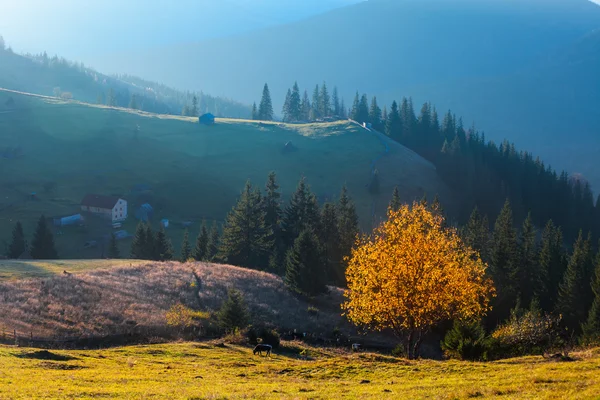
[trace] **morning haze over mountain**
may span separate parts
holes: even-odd
[[[241,399],[320,398],[598,398],[600,355],[600,5],[600,0],[0,0],[0,398],[56,399],[71,398]]]

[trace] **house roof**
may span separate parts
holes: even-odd
[[[116,205],[120,198],[113,196],[108,196],[93,194],[87,194],[83,199],[81,203],[82,206],[102,208],[103,209],[112,209]]]

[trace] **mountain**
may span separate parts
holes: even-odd
[[[600,176],[591,166],[590,146],[596,146],[595,136],[600,128],[596,110],[600,104],[600,93],[591,89],[598,78],[593,69],[595,53],[587,51],[595,37],[591,32],[600,26],[600,6],[587,0],[419,0],[373,0],[331,11],[302,21],[256,31],[247,34],[189,44],[159,47],[147,52],[130,52],[100,60],[95,66],[109,70],[118,65],[121,70],[154,79],[181,88],[199,88],[246,102],[258,100],[264,81],[269,83],[277,111],[281,108],[286,90],[297,80],[300,86],[310,88],[322,81],[337,85],[348,105],[356,90],[378,96],[379,103],[410,96],[417,102],[431,101],[442,110],[450,108],[465,119],[465,124],[475,123],[486,132],[488,138],[515,140],[519,146],[536,152],[558,169],[566,168],[593,178],[596,187],[600,186]],[[573,152],[565,156],[565,142],[573,144]],[[577,63],[584,55],[587,63]]]
[[[154,223],[165,217],[171,221],[170,235],[177,249],[183,234],[182,221],[194,221],[191,234],[195,236],[202,220],[222,222],[235,203],[247,179],[262,189],[270,171],[276,171],[284,202],[289,199],[301,177],[305,176],[320,203],[336,200],[344,184],[354,199],[363,228],[369,229],[384,216],[394,187],[398,185],[403,201],[419,200],[426,191],[432,197],[438,192],[448,208],[453,202],[433,165],[405,147],[382,135],[373,133],[347,121],[318,124],[291,125],[219,118],[214,126],[199,125],[197,118],[161,115],[0,90],[0,248],[9,241],[14,221],[21,220],[27,233],[31,233],[40,214],[50,217],[72,215],[80,212],[80,202],[87,193],[122,196],[129,202],[129,218],[122,228],[132,233],[136,228],[135,211],[147,201],[154,207]],[[85,249],[85,242],[100,241],[113,229],[109,224],[88,219],[85,228],[62,229],[56,240],[61,258],[96,258],[102,249]],[[374,168],[378,171],[379,192],[373,193],[368,188]]]

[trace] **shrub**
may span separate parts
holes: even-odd
[[[319,309],[313,306],[309,306],[307,309],[308,314],[314,316],[318,315],[319,311]]]
[[[266,328],[261,331],[260,337],[262,341],[262,343],[271,345],[274,348],[278,348],[280,345],[280,337],[279,333],[275,330],[271,330]]]
[[[447,333],[441,343],[441,347],[446,357],[459,359],[463,360],[478,361],[486,359],[489,345],[484,328],[479,321],[465,322],[455,321],[452,328]]]
[[[406,356],[405,346],[401,344],[399,344],[391,351],[392,356],[400,358],[405,358]]]
[[[210,314],[206,312],[198,311],[193,310],[187,307],[182,304],[176,304],[170,308],[165,315],[166,321],[168,326],[178,327],[182,330],[198,324],[199,320],[205,320],[210,318]]]
[[[548,314],[542,314],[538,309],[533,309],[522,313],[514,310],[508,322],[500,326],[492,333],[491,338],[492,339],[490,351],[494,358],[514,357],[518,356],[543,354],[554,349],[565,346],[564,337],[564,330],[560,327],[561,317]]]
[[[241,293],[234,289],[228,290],[228,299],[223,304],[218,313],[218,319],[221,326],[226,332],[231,332],[237,329],[243,329],[247,327],[249,323],[249,315],[247,307]]]

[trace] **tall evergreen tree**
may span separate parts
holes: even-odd
[[[220,235],[218,227],[216,222],[214,222],[211,229],[207,246],[206,261],[215,261],[218,251],[220,243]]]
[[[360,101],[360,97],[358,91],[357,91],[351,108],[349,117],[353,120],[358,122],[359,115]]]
[[[486,217],[482,218],[477,207],[475,207],[472,212],[468,222],[463,231],[462,237],[465,243],[474,250],[478,251],[483,261],[489,261],[489,223]]]
[[[138,109],[137,96],[136,94],[132,94],[130,100],[129,107],[127,108],[134,109]]]
[[[332,94],[332,99],[333,115],[338,118],[341,118],[340,101],[337,86],[334,86]]]
[[[47,224],[45,216],[43,214],[38,221],[31,245],[31,255],[33,259],[46,259],[50,260],[59,258],[55,246],[53,235]]]
[[[324,267],[322,251],[320,247],[318,238],[312,230],[307,229],[302,231],[294,243],[293,247],[289,249],[286,258],[286,265],[285,282],[289,289],[296,293],[308,296],[313,296],[326,292],[326,274],[323,273]]]
[[[348,117],[348,115],[344,100],[343,97],[340,101],[340,110],[339,117],[342,119],[347,119]]]
[[[168,237],[165,230],[164,226],[161,225],[161,227],[157,233],[156,237],[155,248],[155,259],[158,261],[169,261],[173,259],[173,247],[171,241]]]
[[[344,185],[341,192],[337,207],[340,241],[340,247],[341,259],[343,260],[351,255],[351,251],[355,244],[356,238],[359,233],[358,217],[356,211],[355,206],[347,191],[346,185]],[[343,261],[342,266],[344,273],[347,265],[347,261]]]
[[[308,93],[305,89],[303,96],[301,104],[301,120],[304,121],[309,121],[312,107],[309,98]]]
[[[222,260],[231,264],[244,267],[264,270],[268,267],[269,253],[273,245],[272,231],[267,227],[265,211],[262,202],[260,191],[252,189],[251,182],[247,182],[239,200],[228,215],[223,231],[219,253]]]
[[[242,329],[247,327],[250,320],[249,313],[246,304],[242,295],[238,290],[232,289],[228,291],[228,299],[225,301],[217,314],[219,325],[227,332],[232,332],[238,329]]]
[[[258,120],[258,111],[257,109],[256,102],[254,102],[252,108],[251,115],[251,119],[254,120]]]
[[[375,129],[380,130],[382,116],[380,107],[378,106],[376,97],[375,96],[372,98],[371,105],[369,111],[369,121]]]
[[[107,99],[107,105],[113,107],[117,106],[117,102],[115,93],[113,87],[109,88]]]
[[[258,120],[269,121],[273,120],[273,115],[274,117],[272,102],[268,85],[269,84],[265,83],[261,100],[258,111]]]
[[[518,258],[512,279],[517,285],[519,296],[521,303],[524,307],[529,307],[534,299],[539,299],[546,293],[542,271],[539,264],[539,255],[536,240],[537,233],[532,221],[531,213],[529,213],[523,224],[520,234]]]
[[[149,259],[145,252],[147,248],[146,227],[144,222],[140,221],[137,226],[131,245],[130,254],[130,259],[140,259],[138,260]]]
[[[542,309],[548,312],[554,309],[558,296],[558,289],[564,275],[567,265],[567,259],[563,249],[563,238],[561,229],[555,226],[552,220],[549,220],[546,225],[542,234],[539,260],[541,277],[545,280],[544,287],[547,289],[544,295],[539,296]]]
[[[205,261],[207,257],[208,244],[209,240],[209,236],[205,221],[203,221],[201,227],[200,231],[197,237],[195,247],[192,253],[193,258],[198,261]]]
[[[120,252],[119,250],[117,241],[115,233],[111,233],[110,237],[108,253],[108,258],[112,259],[116,259],[120,258]]]
[[[285,209],[282,219],[282,235],[285,246],[290,247],[298,236],[300,232],[307,229],[318,230],[319,220],[319,213],[317,201],[315,196],[311,191],[309,186],[307,185],[304,177],[302,177],[298,184],[297,188],[292,196],[288,205]]]
[[[318,84],[317,84],[313,92],[311,109],[310,116],[310,120],[317,120],[321,118],[323,116],[321,115],[322,105],[321,92]]]
[[[394,211],[398,211],[402,205],[402,202],[401,202],[399,190],[397,186],[395,186],[392,194],[392,198],[388,207],[390,210]]]
[[[388,115],[388,119],[386,121],[385,131],[386,135],[395,140],[400,142],[400,137],[402,130],[402,123],[400,117],[398,106],[396,102],[397,101],[393,101]]]
[[[302,113],[302,107],[300,94],[300,90],[298,86],[297,82],[295,82],[291,91],[290,96],[288,107],[289,116],[291,121],[295,122],[303,120]]]
[[[144,253],[144,259],[149,260],[158,260],[160,256],[157,250],[156,243],[156,237],[154,233],[150,224],[146,222],[145,227],[145,237],[143,255]]]
[[[329,117],[331,114],[331,99],[325,82],[324,81],[322,87],[321,85],[320,98],[320,113],[322,117]]]
[[[514,283],[511,279],[514,274],[518,253],[516,232],[513,226],[513,217],[510,203],[507,199],[503,208],[495,223],[493,235],[493,242],[490,250],[491,272],[497,291],[497,296],[494,300],[495,306],[490,314],[491,321],[496,323],[500,322],[507,318],[516,302],[516,289]],[[493,321],[494,317],[497,321]]]
[[[193,95],[192,101],[191,116],[195,117],[199,116],[198,101],[198,99],[196,95]]]
[[[279,243],[280,233],[280,224],[282,215],[281,204],[281,194],[279,191],[279,186],[276,179],[276,175],[273,171],[269,173],[267,182],[265,188],[265,195],[263,198],[263,204],[265,215],[265,224],[273,233],[276,243]]]
[[[16,259],[20,257],[27,249],[27,243],[24,234],[23,228],[21,222],[17,221],[13,229],[12,234],[12,239],[7,249],[6,256],[10,259]]]
[[[588,291],[591,292],[590,283],[590,279],[588,279],[588,271],[592,262],[590,240],[584,240],[583,235],[581,231],[574,245],[573,251],[562,281],[559,287],[559,295],[557,305],[557,311],[563,315],[563,320],[568,327],[575,331],[579,331],[581,324],[585,321],[588,316],[588,310],[590,306]]]
[[[337,286],[344,286],[346,282],[345,279],[345,271],[342,267],[340,244],[339,225],[336,206],[330,203],[325,203],[322,209],[321,216],[321,228],[318,237],[323,249],[323,254],[325,265],[327,268],[327,275],[331,283]]]
[[[282,110],[283,120],[285,122],[289,122],[291,119],[290,101],[291,95],[291,91],[292,90],[288,89],[284,103]]]
[[[191,254],[192,252],[189,240],[189,233],[187,229],[186,228],[183,238],[180,253],[180,261],[183,263],[187,262],[187,260],[191,258]]]
[[[600,344],[600,243],[599,241],[598,252],[595,258],[595,270],[591,286],[594,295],[594,299],[590,308],[586,322],[582,326],[582,330],[584,342],[591,344]]]
[[[369,107],[368,98],[366,94],[362,94],[359,104],[358,109],[356,116],[357,117],[356,121],[360,123],[368,122],[369,118]]]

